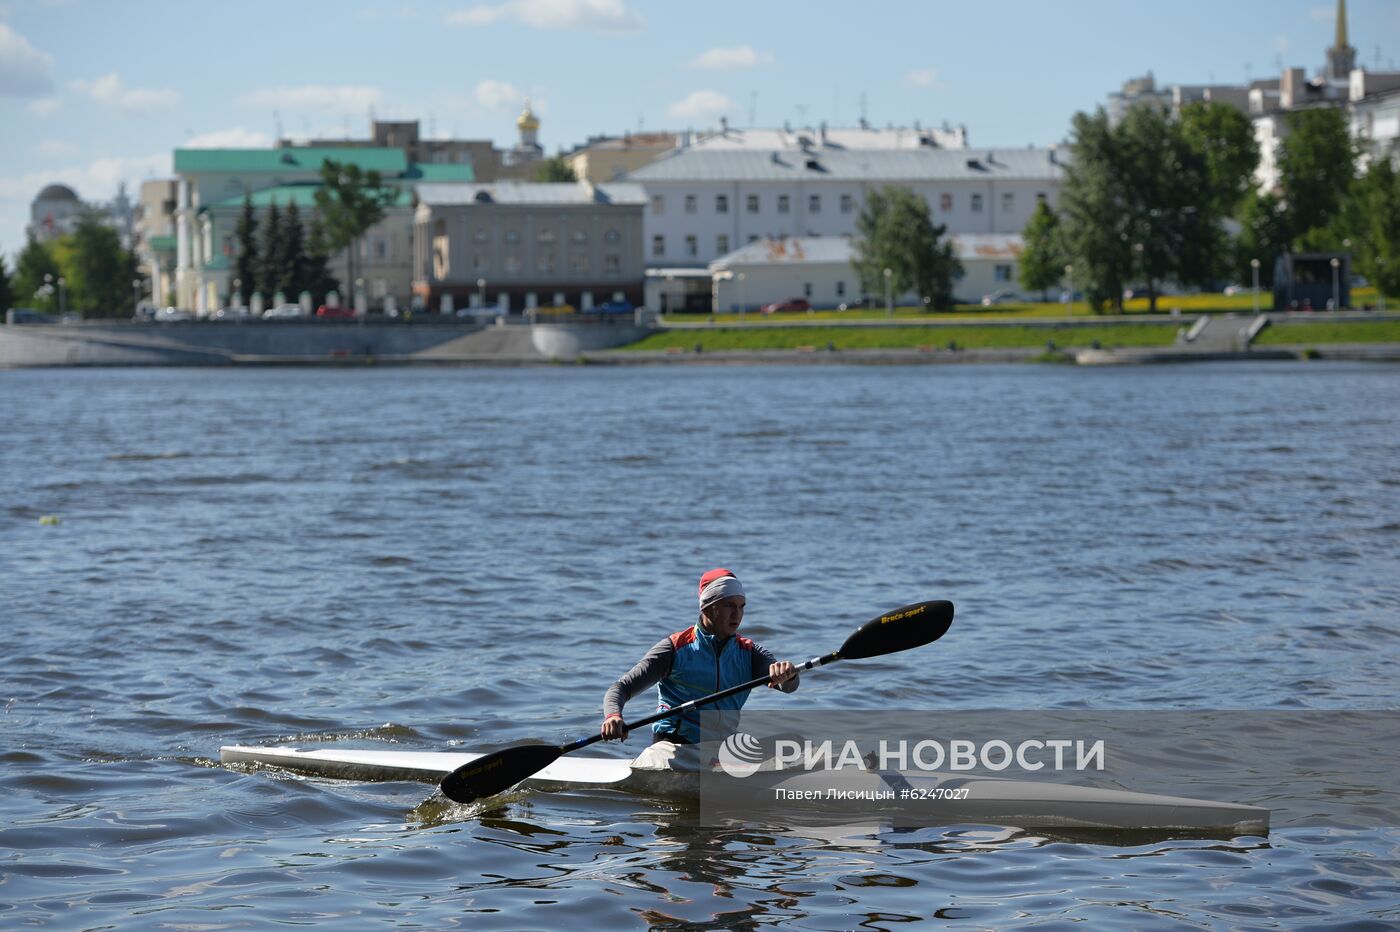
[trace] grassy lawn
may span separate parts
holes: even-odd
[[[750,350],[789,350],[804,347],[826,349],[829,342],[836,350],[945,348],[951,340],[960,348],[1044,347],[1049,339],[1059,347],[1088,347],[1096,339],[1102,347],[1123,346],[1161,346],[1173,343],[1178,327],[1169,323],[1145,323],[1140,326],[1054,328],[1002,326],[992,327],[942,327],[932,331],[924,327],[848,328],[815,326],[809,327],[725,329],[710,331],[674,331],[654,334],[623,349],[635,351],[693,350],[697,344],[707,351]]]
[[[1359,321],[1355,322],[1321,322],[1295,323],[1275,325],[1265,329],[1255,341],[1255,345],[1285,345],[1343,343],[1383,343],[1400,342],[1400,322],[1390,321]]]

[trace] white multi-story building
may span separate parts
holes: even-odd
[[[892,186],[907,187],[926,200],[935,223],[946,226],[948,233],[1020,234],[1040,200],[1056,205],[1063,176],[1063,157],[1054,149],[960,150],[932,148],[881,150],[819,149],[815,146],[805,150],[770,150],[682,148],[632,173],[628,179],[641,185],[647,193],[645,254],[648,267],[697,268],[746,244],[761,239],[852,235],[869,192]]]

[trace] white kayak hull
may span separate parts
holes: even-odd
[[[853,804],[869,809],[868,795],[906,787],[935,810],[941,824],[972,823],[1006,825],[1027,829],[1066,828],[1141,831],[1200,831],[1260,835],[1268,833],[1270,810],[1261,807],[1170,796],[1041,782],[919,771],[885,774],[850,767],[846,770],[807,772],[762,771],[744,779],[744,789],[771,800],[777,788],[793,792],[839,789],[854,797]],[[435,783],[457,768],[484,755],[473,753],[364,750],[359,749],[226,746],[220,749],[220,762],[269,766],[313,776],[362,781],[412,781]],[[695,792],[697,774],[639,765],[624,759],[567,755],[525,781],[522,785],[545,790],[612,788],[673,795]],[[897,805],[906,814],[915,803],[900,801]]]

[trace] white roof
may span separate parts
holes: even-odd
[[[434,183],[416,185],[419,203],[435,206],[444,206],[474,204],[570,204],[607,203],[625,205],[643,205],[648,201],[644,190],[639,184],[623,183],[605,183],[592,185],[585,182],[573,183],[566,182],[556,183],[501,182],[492,184],[472,183]]]
[[[709,268],[712,272],[738,266],[823,264],[845,264],[850,262],[854,254],[853,239],[842,236],[826,237],[799,237],[755,240],[711,262]],[[1015,261],[1025,246],[1020,234],[954,234],[949,237],[956,255],[961,261],[992,260]]]
[[[718,150],[692,148],[675,150],[628,174],[628,180],[644,184],[659,181],[798,181],[907,182],[957,180],[1003,180],[1010,179],[1056,181],[1062,177],[1065,154],[1045,148],[993,150],[981,149],[954,150],[938,149],[888,150]]]
[[[728,128],[695,138],[689,145],[693,148],[712,150],[800,150],[806,147],[819,151],[828,149],[865,150],[893,150],[931,148],[966,149],[966,129],[946,127],[941,129],[897,127],[882,129],[872,127],[830,128],[824,126],[817,128],[798,128],[786,127],[778,129],[748,128],[742,129]]]

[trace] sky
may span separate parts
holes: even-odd
[[[282,137],[366,138],[371,119],[419,119],[423,136],[491,140],[504,148],[517,140],[515,121],[527,96],[541,121],[540,142],[551,155],[599,134],[715,128],[723,115],[732,126],[855,125],[863,114],[873,125],[965,125],[972,147],[1044,146],[1066,140],[1072,114],[1097,107],[1127,79],[1151,71],[1161,83],[1233,83],[1277,75],[1283,65],[1317,71],[1333,38],[1336,0],[1177,0],[1169,5],[1129,0],[869,0],[863,3],[784,0],[385,0],[202,0],[0,0],[0,248],[13,268],[34,196],[48,183],[67,183],[86,201],[109,201],[123,180],[134,199],[143,180],[171,176],[173,149],[184,147],[266,147]],[[1349,39],[1367,68],[1400,69],[1400,0],[1349,0]]]

